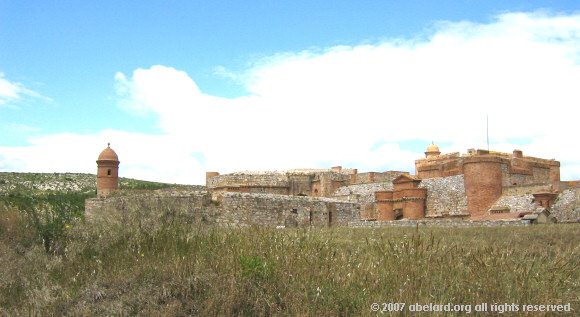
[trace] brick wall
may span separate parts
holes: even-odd
[[[483,155],[478,157],[467,158],[463,161],[465,190],[467,197],[468,214],[476,215],[485,215],[489,209],[496,200],[501,196],[502,190],[502,172],[501,168],[502,158],[494,156],[487,156]]]

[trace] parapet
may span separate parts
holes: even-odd
[[[545,159],[534,157],[524,156],[522,151],[517,149],[510,153],[499,152],[482,149],[468,149],[466,154],[461,155],[457,152],[448,154],[443,154],[421,159],[415,160],[415,173],[420,179],[458,175],[465,173],[463,167],[465,164],[490,162],[502,163],[506,168],[506,173],[503,178],[510,178],[513,174],[522,175],[529,175],[533,178],[527,181],[528,183],[533,182],[539,183],[544,182],[551,182],[560,180],[559,172],[560,162],[550,159]]]

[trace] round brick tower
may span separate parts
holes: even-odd
[[[377,212],[376,219],[379,221],[387,221],[396,219],[393,209],[393,191],[376,191],[374,194],[377,208]]]
[[[98,166],[97,175],[97,197],[104,197],[114,191],[118,190],[118,167],[120,162],[116,153],[110,148],[110,143],[107,148],[101,152],[96,162]]]
[[[464,182],[467,199],[467,204],[468,212],[472,215],[485,215],[497,199],[499,199],[502,193],[502,183],[501,158],[493,156],[479,155],[464,160],[463,166],[464,170]]]
[[[403,212],[403,219],[421,219],[425,217],[425,202],[427,190],[426,188],[405,189],[403,194],[405,198]]]

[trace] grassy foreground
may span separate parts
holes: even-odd
[[[412,304],[434,304],[471,305],[474,315],[498,315],[491,311],[491,304],[569,304],[573,311],[557,315],[574,315],[580,308],[580,224],[535,226],[526,228],[354,229],[343,228],[281,229],[250,228],[238,229],[219,229],[197,228],[170,219],[154,228],[141,228],[138,218],[119,227],[101,227],[78,222],[68,224],[58,244],[47,253],[38,235],[15,210],[0,206],[0,315],[129,315],[184,316],[192,315],[245,316],[283,315],[293,316],[408,315],[418,316],[462,315],[466,313],[411,313],[407,308]],[[381,314],[371,310],[371,303],[378,303],[387,310],[387,303],[406,303],[402,312]],[[474,306],[488,302],[487,313],[475,313]],[[535,312],[528,315],[556,315]]]

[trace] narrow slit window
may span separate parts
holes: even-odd
[[[107,171],[107,175],[109,175],[110,177],[111,173],[111,169],[108,169]]]

